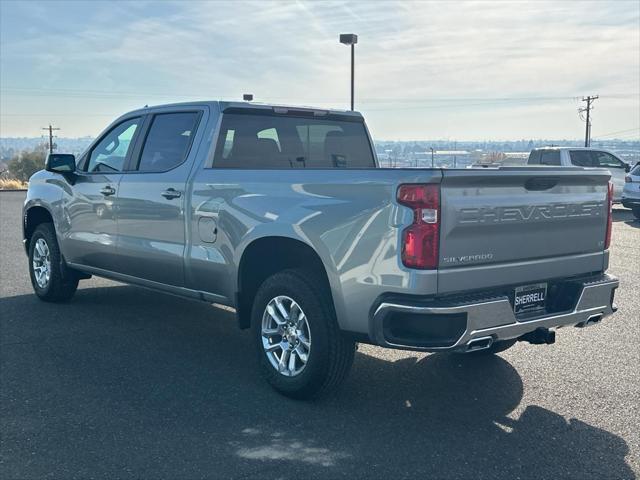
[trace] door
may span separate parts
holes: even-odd
[[[595,166],[608,169],[610,171],[614,189],[614,201],[620,201],[623,188],[624,190],[626,171],[626,164],[608,152],[594,151],[593,153],[595,162]]]
[[[80,163],[78,173],[71,188],[71,193],[65,205],[66,222],[67,226],[63,233],[63,251],[68,262],[109,270],[115,270],[117,223],[116,219],[117,203],[117,192],[124,167],[131,154],[141,122],[140,116],[122,121],[112,128],[95,144]]]
[[[191,152],[202,111],[196,110],[158,113],[151,115],[146,123],[143,142],[139,143],[121,180],[118,195],[118,240],[119,272],[139,278],[174,286],[184,286],[185,217],[186,185],[196,151]]]

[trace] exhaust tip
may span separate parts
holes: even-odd
[[[587,321],[587,325],[592,324],[599,323],[603,316],[602,314],[598,314],[596,315],[592,315]]]
[[[487,349],[490,348],[493,343],[493,338],[489,336],[490,337],[483,337],[471,340],[467,343],[467,347],[466,351],[469,352]]]
[[[575,327],[582,328],[599,323],[602,319],[603,318],[603,314],[601,313],[599,314],[592,315],[585,321],[579,323]]]

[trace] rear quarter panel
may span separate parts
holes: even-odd
[[[206,291],[216,292],[231,305],[237,288],[237,269],[245,249],[256,239],[267,237],[285,237],[298,240],[312,247],[322,260],[329,279],[340,325],[345,330],[367,332],[369,311],[378,296],[384,293],[434,294],[437,288],[435,271],[406,270],[401,264],[398,253],[400,233],[403,227],[411,222],[412,212],[407,208],[398,206],[395,201],[397,186],[402,183],[423,183],[440,181],[440,171],[418,171],[390,169],[350,170],[261,170],[203,169],[196,175],[192,197],[192,216],[193,244],[188,254],[190,280]],[[219,232],[215,243],[202,241],[197,232],[197,221],[204,216],[217,223]]]

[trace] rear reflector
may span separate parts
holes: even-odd
[[[406,267],[420,269],[434,269],[438,267],[440,214],[440,188],[438,184],[404,184],[399,187],[397,194],[397,200],[399,204],[410,207],[414,213],[413,223],[402,232],[402,262]]]
[[[611,243],[612,227],[612,214],[613,192],[613,184],[611,181],[608,183],[608,187],[607,202],[608,202],[607,225],[605,243],[605,249],[609,248]]]

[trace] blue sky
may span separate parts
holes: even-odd
[[[0,136],[38,136],[41,127],[51,122],[61,128],[61,136],[97,135],[115,116],[142,105],[201,99],[240,99],[243,93],[252,92],[259,101],[347,108],[349,100],[349,50],[337,41],[339,33],[357,32],[360,42],[356,48],[356,108],[365,114],[375,139],[446,139],[581,138],[585,129],[576,112],[582,95],[601,94],[595,104],[593,136],[640,137],[640,1],[434,2],[336,2],[324,1],[252,2],[0,1]]]

